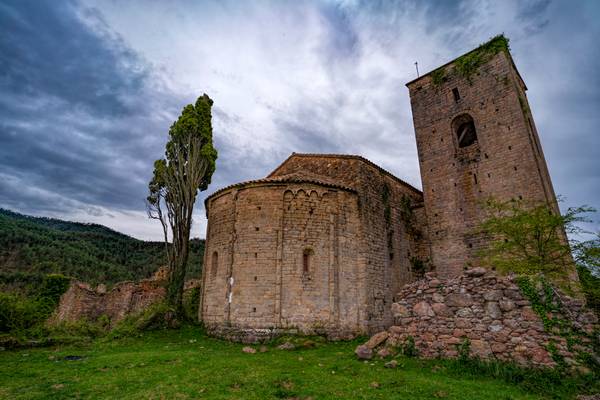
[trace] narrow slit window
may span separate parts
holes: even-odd
[[[303,253],[303,273],[307,274],[310,273],[311,269],[311,265],[313,254],[313,253],[312,249],[305,249]]]
[[[455,103],[456,101],[457,103],[460,99],[460,94],[457,88],[453,88],[452,91]]]

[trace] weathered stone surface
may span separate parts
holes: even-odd
[[[464,272],[465,275],[468,276],[473,277],[477,277],[485,275],[487,271],[485,268],[479,267],[474,267],[476,268],[469,269]]]
[[[391,311],[394,318],[399,318],[408,317],[410,316],[410,312],[405,306],[398,303],[394,303],[393,302]]]
[[[422,301],[418,303],[413,307],[413,312],[417,315],[422,317],[425,316],[431,317],[435,315],[435,314],[428,302],[424,301]]]
[[[396,368],[398,364],[397,360],[392,360],[388,362],[383,365],[387,368]]]
[[[503,290],[493,289],[488,291],[484,292],[483,296],[486,301],[496,301],[500,300],[503,296]]]
[[[295,349],[296,346],[290,342],[286,342],[276,347],[280,350],[291,350]]]
[[[386,331],[382,331],[372,336],[365,344],[365,346],[371,349],[373,349],[383,343],[389,337],[389,333]]]
[[[521,308],[521,317],[526,321],[536,321],[540,318],[539,317],[531,307],[527,306]]]
[[[215,334],[235,328],[243,332],[249,329],[295,330],[307,334],[323,334],[333,338],[337,331],[349,332],[355,336],[387,328],[405,315],[402,310],[397,317],[389,306],[403,285],[413,280],[411,256],[423,260],[429,259],[428,234],[426,227],[422,193],[364,158],[345,155],[293,154],[267,177],[251,182],[244,182],[219,190],[208,197],[205,202],[208,224],[203,283],[201,318],[209,331]],[[399,226],[403,199],[410,200],[415,232],[409,232]],[[399,245],[388,251],[388,242]],[[393,225],[386,218],[387,212],[393,219]]]
[[[501,318],[502,314],[502,313],[499,306],[497,302],[493,302],[490,301],[486,302],[484,307],[486,315],[493,319],[497,319]]]
[[[464,307],[466,308],[461,308],[456,312],[456,316],[461,318],[465,318],[472,317],[473,315],[473,313],[470,308]]]
[[[253,347],[245,346],[247,347],[243,347],[242,350],[244,353],[251,354],[255,354],[257,352],[256,349],[252,348]]]
[[[515,309],[515,304],[512,300],[508,299],[504,299],[506,300],[500,300],[498,303],[501,310],[505,312]]]
[[[373,350],[370,348],[364,345],[359,345],[355,350],[355,352],[356,356],[360,359],[365,359],[367,360],[372,358],[373,356]]]
[[[432,303],[431,307],[436,315],[440,316],[447,317],[452,315],[452,312],[445,304],[441,303]]]
[[[470,294],[458,293],[452,293],[445,296],[446,301],[445,302],[447,306],[454,307],[467,307],[473,304],[473,302]]]
[[[439,356],[450,357],[458,357],[457,346],[470,339],[472,355],[482,358],[494,357],[498,359],[514,361],[522,365],[546,366],[553,367],[554,361],[544,346],[551,341],[556,343],[558,354],[573,360],[574,367],[578,367],[577,360],[573,353],[568,351],[566,340],[560,336],[560,332],[546,332],[540,318],[532,309],[528,301],[517,301],[505,297],[504,288],[516,290],[510,279],[498,276],[490,278],[485,274],[485,278],[464,276],[456,278],[440,279],[440,284],[432,294],[426,290],[417,293],[420,287],[428,286],[428,281],[419,281],[405,286],[395,297],[403,299],[401,304],[408,310],[414,310],[409,317],[399,318],[398,325],[390,327],[389,332],[390,336],[384,344],[374,347],[374,352],[386,355],[388,346],[403,346],[409,336],[413,338],[420,356],[430,358]],[[570,320],[575,324],[582,324],[578,321],[588,318],[581,306],[575,305],[561,316]],[[587,353],[591,351],[589,347],[577,345],[572,348],[579,352]],[[571,301],[565,297],[563,307],[570,307]],[[431,302],[435,297],[443,298],[444,302]],[[510,293],[512,297],[518,298],[522,295]],[[449,307],[447,299],[454,305]],[[435,314],[430,316],[429,309]],[[378,333],[377,340],[382,336]]]
[[[437,292],[433,294],[432,297],[433,302],[439,303],[443,303],[444,301],[445,300],[443,295]]]
[[[429,281],[428,284],[430,288],[437,288],[440,284],[440,280],[438,279],[433,279]]]
[[[392,351],[387,347],[383,347],[377,351],[377,355],[381,358],[386,358],[392,355]]]
[[[481,340],[471,340],[470,346],[471,354],[476,357],[481,358],[488,358],[492,354],[492,350],[488,342]]]

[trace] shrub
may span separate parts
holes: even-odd
[[[187,321],[194,323],[198,323],[198,312],[200,296],[200,287],[196,287],[184,292],[183,300],[183,305],[184,315]]]
[[[408,357],[414,357],[418,356],[418,351],[416,347],[414,338],[412,336],[408,336],[402,346],[402,354]]]
[[[127,317],[118,323],[110,333],[110,337],[114,338],[132,336],[138,336],[144,331],[148,331],[161,329],[174,328],[179,325],[174,308],[162,302],[151,305],[145,310],[141,312]]]
[[[7,333],[12,333],[20,335],[26,330],[31,328],[36,324],[44,320],[49,313],[46,305],[37,299],[31,298],[16,294],[0,292],[0,332]]]
[[[58,305],[60,298],[67,290],[70,284],[71,278],[65,276],[61,274],[50,274],[45,276],[42,282],[41,286],[39,290],[39,298],[48,303],[48,305],[54,308]]]

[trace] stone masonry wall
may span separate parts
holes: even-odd
[[[362,314],[366,303],[360,249],[360,229],[356,194],[352,191],[315,183],[290,181],[264,181],[239,186],[219,193],[208,201],[208,227],[201,317],[209,330],[218,335],[248,341],[259,336],[270,335],[275,331],[292,330],[308,333],[365,333]]]
[[[489,240],[475,231],[485,217],[485,211],[481,205],[489,196],[501,200],[520,199],[531,202],[545,202],[557,211],[556,201],[539,139],[525,92],[526,88],[510,57],[500,51],[468,79],[452,72],[454,63],[439,68],[445,72],[441,82],[435,82],[431,75],[426,75],[408,84],[411,100],[423,188],[423,193],[430,235],[433,262],[439,274],[445,277],[460,275],[464,267],[478,265],[477,253]],[[457,128],[452,122],[468,114],[473,120],[477,137],[476,142],[463,148],[458,147]]]
[[[102,316],[108,317],[111,327],[129,315],[141,312],[150,306],[164,299],[166,292],[165,287],[168,271],[165,267],[161,267],[151,278],[136,282],[128,281],[117,283],[109,292],[103,284],[95,288],[86,283],[73,281],[68,289],[61,297],[58,306],[50,320],[50,323],[73,322],[82,320],[95,321]],[[184,292],[200,286],[200,280],[192,279],[185,282]]]
[[[104,315],[108,317],[111,326],[124,319],[127,315],[137,313],[142,311],[151,305],[163,299],[165,295],[165,290],[162,284],[156,281],[146,280],[138,283],[132,282],[124,282],[117,284],[111,291],[94,290],[87,284],[80,282],[73,282],[68,289],[61,297],[59,305],[50,322],[73,322],[82,320],[93,321]]]
[[[459,356],[459,347],[467,338],[470,343],[470,355],[485,359],[495,358],[500,360],[516,362],[523,365],[554,366],[555,362],[548,350],[549,343],[554,343],[557,352],[569,365],[577,365],[574,351],[578,349],[589,352],[584,343],[578,347],[569,349],[566,339],[555,332],[550,333],[545,330],[543,321],[533,309],[530,301],[526,299],[517,285],[510,277],[501,277],[492,272],[487,272],[482,268],[473,268],[463,275],[449,279],[438,279],[434,273],[429,273],[427,278],[405,286],[396,296],[397,300],[392,306],[395,324],[388,329],[375,335],[365,344],[357,348],[358,357],[369,358],[379,349],[381,355],[391,354],[391,349],[401,346],[411,336],[420,356],[427,358],[442,357],[451,358]],[[583,331],[591,333],[597,321],[596,316],[583,308],[583,301],[562,297],[564,312],[551,314],[547,318],[565,318]]]
[[[363,239],[360,254],[366,265],[364,278],[366,305],[363,323],[371,333],[390,325],[392,321],[390,310],[393,295],[405,284],[416,279],[411,260],[418,259],[425,262],[430,258],[425,216],[421,192],[362,157],[349,155],[305,154],[294,153],[274,171],[268,177],[274,177],[294,173],[317,174],[356,189],[359,199],[359,209],[360,223]],[[412,211],[411,232],[408,231],[406,221],[402,219],[403,212],[401,203],[403,197],[409,197]]]

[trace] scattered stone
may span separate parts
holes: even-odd
[[[393,354],[391,350],[389,348],[385,347],[384,347],[377,351],[377,355],[381,358],[386,358],[392,355]]]
[[[296,346],[292,343],[288,341],[276,347],[280,350],[292,350],[296,348]]]
[[[373,381],[375,382],[371,382],[370,387],[374,388],[378,388],[380,387],[380,383]]]
[[[365,346],[372,350],[378,346],[382,343],[388,338],[389,334],[387,331],[381,331],[370,338],[364,345]]]
[[[244,353],[251,354],[255,354],[257,352],[256,349],[253,348],[249,346],[244,346],[242,350]]]
[[[372,358],[373,356],[373,350],[365,345],[360,345],[355,349],[355,353],[358,358],[364,360],[368,360]]]
[[[390,368],[393,369],[397,367],[398,366],[398,362],[396,360],[392,360],[384,364],[385,369],[386,368]]]
[[[261,345],[259,349],[260,354],[261,353],[264,353],[268,351],[268,347],[264,345]]]

